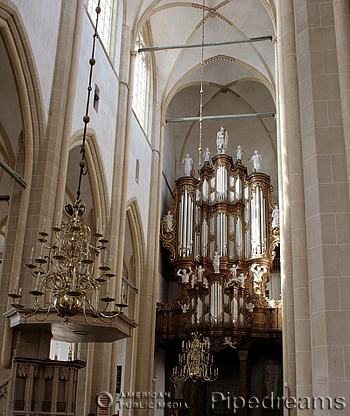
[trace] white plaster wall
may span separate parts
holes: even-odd
[[[38,73],[43,99],[45,114],[47,119],[48,115],[56,54],[60,15],[61,5],[61,1],[55,0],[48,1],[38,0],[14,0],[11,2],[18,7],[24,26],[29,38],[30,46],[32,50]]]
[[[116,70],[118,75],[119,75],[120,58],[121,50],[122,40],[123,20],[122,22],[123,14],[123,2],[118,0],[117,4],[117,8],[116,13],[117,13],[116,20],[116,38],[115,43],[116,41],[115,48],[115,56],[113,64]]]
[[[114,154],[116,135],[116,126],[119,84],[116,73],[99,42],[97,40],[95,56],[96,63],[93,69],[92,88],[89,113],[91,120],[89,124],[89,129],[93,130],[97,138],[103,161],[109,193],[109,197],[111,197],[112,182],[113,176]],[[82,120],[85,113],[89,72],[90,68],[89,61],[92,49],[92,41],[93,29],[90,21],[85,11],[83,20],[82,39],[80,54],[78,74],[72,128],[72,135],[77,131],[82,131],[84,124]],[[100,98],[98,108],[98,113],[92,108],[95,85],[96,83],[100,91]]]
[[[164,216],[165,211],[170,208],[173,201],[172,194],[175,187],[175,182],[176,150],[174,136],[174,124],[166,124],[164,131],[164,148],[163,152],[162,183],[162,207],[161,212]],[[172,118],[171,111],[167,111],[167,118]]]
[[[127,200],[129,200],[133,197],[136,197],[140,210],[140,212],[145,239],[147,242],[147,228],[150,198],[156,198],[157,195],[150,195],[151,163],[152,153],[150,144],[133,113],[131,113],[130,134],[130,142],[129,165],[128,177],[127,196]],[[139,160],[140,171],[139,182],[136,184],[135,177],[136,160]]]
[[[167,302],[167,283],[163,277],[159,272],[158,274],[158,279],[157,298],[157,302],[161,302],[162,303]]]

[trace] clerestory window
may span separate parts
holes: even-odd
[[[111,51],[112,37],[112,27],[114,4],[114,0],[100,0],[101,12],[99,16],[98,29],[98,34],[101,42],[106,50],[109,55]],[[86,8],[89,15],[95,25],[96,19],[96,8],[98,4],[98,0],[85,0]]]
[[[138,52],[136,56],[134,77],[133,94],[132,106],[135,114],[140,124],[145,131],[147,127],[148,107],[149,75],[148,55],[144,52]],[[140,34],[138,37],[136,44],[137,49],[145,47],[145,43],[142,35]]]

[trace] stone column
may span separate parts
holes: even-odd
[[[307,328],[312,334],[311,342],[312,384],[314,397],[348,397],[350,378],[344,373],[350,346],[349,332],[342,329],[348,327],[350,316],[349,290],[350,266],[350,236],[348,169],[348,149],[347,124],[348,104],[345,97],[349,93],[341,91],[350,82],[344,80],[348,59],[347,42],[349,23],[341,25],[348,17],[348,5],[340,1],[329,0],[312,2],[304,0],[298,2],[298,7],[295,12],[298,68],[298,80],[300,95],[300,104],[305,196],[306,203],[307,251],[309,266],[308,274],[310,297],[310,314],[311,328]],[[333,407],[328,414],[336,414],[337,410]],[[304,358],[308,370],[309,357]],[[314,414],[322,414],[318,407]],[[306,308],[300,302],[299,309]],[[296,319],[298,309],[296,305],[295,309]],[[297,376],[302,371],[297,368]],[[338,21],[335,25],[334,16]]]
[[[156,310],[158,275],[159,236],[160,228],[161,183],[162,175],[162,158],[164,131],[164,122],[159,133],[160,120],[159,122],[160,111],[158,105],[154,103],[154,112],[152,138],[152,152],[151,171],[150,196],[150,202],[148,222],[147,243],[147,252],[146,265],[144,271],[145,275],[142,280],[140,294],[140,308],[138,338],[137,365],[138,371],[136,375],[135,386],[136,391],[143,391],[148,392],[152,391],[152,385],[154,357]],[[151,415],[151,409],[146,410],[136,410],[135,415],[140,416]]]
[[[333,0],[334,19],[337,55],[339,75],[340,94],[343,126],[344,130],[345,148],[347,171],[347,178],[349,189],[349,197],[350,195],[350,81],[349,77],[350,67],[350,8],[348,0]]]
[[[131,109],[132,94],[129,89],[131,85],[130,80],[131,68],[130,63],[134,58],[130,60],[131,36],[131,31],[129,26],[123,25],[122,37],[119,78],[118,109],[116,131],[116,139],[114,159],[113,182],[111,200],[110,223],[110,250],[117,255],[112,257],[112,270],[117,270],[117,281],[115,289],[119,293],[121,285],[121,278],[124,246],[121,243],[120,237],[124,232],[119,230],[125,227],[125,218],[126,212],[122,213],[122,201],[125,206],[126,191],[126,187],[128,175],[125,164],[128,159],[127,151],[128,147],[127,142],[128,142],[127,127],[128,119]],[[117,258],[120,260],[117,265]]]
[[[56,198],[54,220],[56,221],[58,213],[60,211],[60,218],[62,217],[62,213],[65,195],[66,185],[67,170],[72,130],[72,122],[75,98],[79,61],[79,57],[81,41],[83,16],[84,14],[84,0],[77,0],[77,8],[75,24],[75,28],[73,42],[73,48],[71,60],[71,67],[68,86],[68,90],[67,107],[64,124],[60,162],[59,168]],[[81,110],[82,113],[81,118],[83,117],[85,109],[83,107]],[[82,128],[83,126],[83,120],[82,122]]]
[[[12,268],[10,279],[15,280],[17,275],[22,275],[20,286],[28,288],[33,287],[33,278],[27,273],[20,273],[22,266],[28,259],[32,244],[37,246],[37,232],[43,225],[44,218],[47,217],[47,228],[49,228],[53,215],[62,139],[68,92],[68,86],[71,67],[72,50],[77,4],[69,0],[62,0],[58,38],[54,72],[51,92],[49,116],[47,122],[46,130],[42,136],[36,139],[39,145],[38,154],[29,154],[33,157],[28,166],[35,160],[32,182],[22,196],[28,201],[20,207],[20,212],[12,210],[9,220],[10,224],[12,214],[19,217],[15,218],[16,230],[16,239],[14,243],[14,252],[11,258],[3,260]],[[5,330],[5,338],[6,350],[3,348],[3,365],[9,365],[8,351],[10,351],[11,335],[10,331]],[[32,122],[38,122],[31,113]],[[33,151],[33,142],[28,150]],[[29,112],[26,107],[24,113]],[[6,282],[5,278],[2,284]]]
[[[247,404],[248,396],[248,378],[247,363],[247,359],[249,354],[249,350],[247,349],[241,349],[237,350],[240,363],[240,395],[245,401],[245,406],[240,410],[239,414],[243,416],[246,416],[248,413],[248,402]],[[243,404],[239,403],[236,405],[240,406]]]
[[[116,130],[116,141],[114,159],[112,192],[109,228],[107,236],[110,238],[110,252],[113,253],[111,268],[116,271],[117,276],[111,291],[116,297],[120,292],[122,275],[126,212],[129,154],[130,130],[130,117],[132,109],[132,83],[133,63],[135,55],[130,53],[131,43],[131,31],[128,25],[124,25],[122,33],[121,52],[119,74],[118,108]],[[115,392],[115,386],[118,349],[117,342],[110,344],[95,345],[94,358],[94,365],[91,398],[91,406],[93,406],[96,394],[100,390],[102,385],[108,391]],[[100,365],[95,365],[96,361]]]
[[[132,83],[134,67],[134,63],[136,55],[131,52],[131,31],[129,26],[123,25],[121,50],[119,80],[118,110],[116,132],[116,138],[113,177],[113,181],[110,218],[110,242],[111,252],[116,254],[112,259],[112,270],[116,270],[116,280],[113,290],[117,299],[117,297],[121,290],[124,250],[127,193],[128,179],[130,131],[130,126],[129,126],[132,109]],[[118,345],[115,341],[112,346],[111,355],[111,364],[112,370],[110,374],[110,388],[113,393],[115,390],[116,374],[118,351]]]
[[[277,47],[276,51],[277,57],[276,70],[278,98],[277,103],[278,143],[278,168],[279,190],[280,224],[281,283],[282,296],[283,344],[283,379],[289,388],[291,396],[296,397],[295,350],[294,311],[293,286],[292,261],[291,246],[291,223],[290,200],[289,172],[287,143],[286,120],[286,100],[284,78],[285,74],[284,67],[284,58],[282,18],[282,9],[281,0],[276,3],[277,11]],[[295,415],[296,409],[291,409],[289,416]]]
[[[72,59],[76,66],[78,58],[73,54],[73,47],[74,41],[78,42],[80,29],[79,24],[76,33],[75,28],[76,22],[82,19],[82,15],[77,16],[77,3],[70,0],[62,0],[60,24],[59,31],[55,65],[50,104],[50,109],[45,137],[41,138],[38,161],[35,165],[35,170],[33,180],[33,187],[31,195],[31,199],[35,205],[32,209],[29,217],[31,221],[30,228],[35,228],[33,235],[33,243],[36,244],[37,230],[42,229],[44,217],[47,217],[47,229],[50,229],[51,221],[53,219],[60,165],[61,154],[65,124],[70,117],[66,112],[71,107],[74,100],[75,89],[73,92],[73,88],[75,82],[77,67],[72,72]],[[78,36],[76,40],[74,35]],[[76,43],[74,47],[78,47]]]
[[[296,37],[294,15],[304,16],[294,9],[293,0],[284,0],[282,4],[281,14],[282,14],[284,74],[286,117],[286,128],[289,176],[289,192],[291,223],[291,240],[294,316],[296,371],[296,397],[312,397],[312,379],[309,298],[309,290],[307,257],[306,234],[303,165],[301,141],[301,127],[299,99],[298,71],[296,57]],[[304,416],[312,414],[312,409],[303,411]]]

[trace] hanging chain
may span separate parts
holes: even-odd
[[[205,20],[205,0],[203,0],[202,21],[202,29],[201,56],[200,79],[200,98],[199,121],[199,137],[198,154],[199,160],[198,164],[200,170],[202,163],[202,128],[203,106],[203,77],[204,55],[204,38],[205,34],[204,30]]]
[[[76,202],[77,204],[81,201],[80,197],[81,193],[80,187],[81,188],[82,177],[87,174],[87,170],[85,170],[86,165],[85,156],[86,151],[85,146],[86,140],[87,126],[90,121],[89,113],[89,109],[90,97],[92,89],[92,76],[93,68],[96,62],[95,57],[94,59],[95,53],[96,40],[98,37],[97,31],[99,16],[101,12],[100,0],[98,0],[98,4],[95,10],[96,12],[96,22],[94,30],[93,39],[92,52],[90,60],[89,59],[90,69],[89,78],[87,92],[88,90],[87,97],[86,112],[83,118],[84,126],[82,142],[81,150],[80,151],[81,155],[81,159],[79,163],[80,169],[78,185]]]

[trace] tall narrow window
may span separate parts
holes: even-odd
[[[116,378],[116,389],[115,393],[117,394],[121,393],[122,375],[122,367],[121,365],[117,365]]]
[[[135,174],[135,181],[138,185],[139,181],[139,159],[136,159]]]
[[[98,34],[102,44],[103,44],[109,54],[110,51],[112,26],[113,4],[113,0],[101,0],[100,2],[101,12],[99,16],[98,30]],[[98,4],[98,0],[85,0],[87,10],[90,16],[94,23],[96,18],[96,8]]]
[[[132,105],[134,111],[143,129],[146,130],[147,125],[146,125],[148,109],[147,103],[148,81],[149,78],[148,73],[148,67],[147,56],[145,52],[138,52],[136,58],[135,64],[133,96]],[[137,49],[145,47],[145,43],[142,35],[140,34],[137,40]]]

